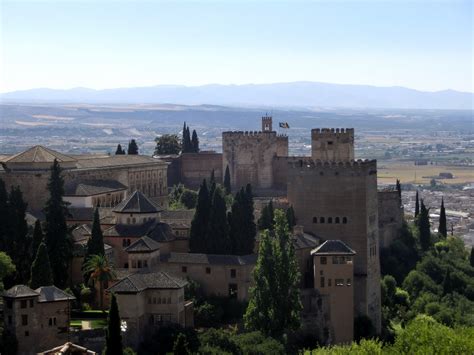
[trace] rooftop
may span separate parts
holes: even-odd
[[[159,243],[152,239],[146,236],[144,236],[139,239],[126,248],[125,249],[126,252],[131,253],[150,252],[155,251],[160,249]]]
[[[47,302],[62,301],[73,300],[76,298],[75,297],[63,291],[55,286],[44,286],[39,288],[38,288],[34,291],[39,293],[39,297],[38,302]]]
[[[78,180],[65,184],[65,196],[90,196],[108,193],[127,189],[127,187],[119,182],[114,180],[105,180],[83,181]]]
[[[152,221],[147,221],[146,223],[133,225],[119,224],[115,225],[104,231],[104,237],[140,237],[147,236],[157,242],[166,242],[171,241],[176,239],[171,228],[168,224],[160,222]]]
[[[319,246],[311,251],[311,255],[354,255],[357,253],[347,245],[347,244],[340,240],[328,240],[324,242]]]
[[[53,163],[55,159],[60,163],[67,162],[76,162],[77,160],[71,157],[50,149],[40,145],[37,145],[24,151],[14,155],[4,160],[4,162],[9,163]]]
[[[234,255],[207,254],[193,253],[170,253],[169,255],[165,255],[161,256],[162,261],[170,263],[187,263],[198,264],[221,265],[252,265],[256,263],[257,258],[257,254],[251,254],[242,256]]]
[[[152,201],[139,191],[136,191],[125,199],[113,209],[114,212],[123,213],[155,213],[160,212],[158,208]]]
[[[110,292],[117,293],[137,293],[147,289],[180,289],[187,285],[187,281],[173,276],[165,272],[138,272],[127,276],[108,289]]]
[[[11,288],[5,291],[4,291],[3,295],[4,297],[15,298],[30,297],[34,297],[39,296],[39,293],[33,290],[27,286],[25,285],[16,285]]]

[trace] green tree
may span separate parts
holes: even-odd
[[[138,145],[137,144],[135,139],[131,139],[128,145],[128,155],[138,155],[139,153]]]
[[[41,223],[39,219],[38,218],[35,222],[33,233],[32,248],[31,247],[32,255],[36,255],[39,246],[42,242],[44,238],[44,235],[41,227]]]
[[[104,350],[105,355],[123,355],[123,350],[121,330],[121,321],[117,302],[116,298],[114,294],[112,294],[109,312],[108,318],[108,322],[106,334],[106,346]]]
[[[11,189],[9,197],[9,237],[12,239],[6,249],[17,268],[15,278],[11,281],[15,284],[26,284],[30,277],[30,271],[32,258],[31,253],[31,243],[32,239],[28,232],[28,226],[25,218],[26,216],[27,203],[23,200],[23,194],[18,186]]]
[[[51,175],[48,184],[49,196],[44,210],[46,223],[45,234],[45,239],[48,249],[49,257],[54,278],[54,285],[61,288],[65,288],[67,284],[69,267],[72,256],[72,244],[68,232],[66,221],[66,216],[68,213],[66,204],[63,200],[64,190],[64,181],[61,172],[61,168],[56,158],[51,168]]]
[[[474,247],[471,247],[470,258],[469,260],[470,262],[471,267],[474,267]]]
[[[292,228],[296,225],[296,218],[293,206],[290,206],[286,211],[286,216],[289,228],[291,229]]]
[[[1,251],[0,252],[0,292],[4,292],[4,285],[3,281],[6,277],[15,273],[16,269],[15,265],[13,263],[11,258],[5,252]]]
[[[429,210],[421,199],[421,204],[420,213],[418,217],[418,227],[420,242],[422,249],[426,252],[431,246],[431,233],[430,229]]]
[[[7,250],[7,244],[6,242],[8,237],[9,216],[8,199],[8,195],[4,181],[0,178],[0,250],[5,251]]]
[[[116,150],[115,155],[123,155],[127,154],[125,152],[125,150],[123,150],[121,144],[118,144]]]
[[[184,122],[182,136],[183,134],[182,143],[182,152],[185,153],[189,153],[193,152],[193,145],[191,141],[191,139],[189,127],[186,126],[186,122]]]
[[[205,240],[209,219],[211,204],[209,193],[206,180],[204,179],[201,185],[198,193],[198,197],[195,214],[194,215],[191,224],[189,245],[191,253],[201,253],[205,252]]]
[[[226,204],[220,188],[218,186],[214,191],[212,198],[212,202],[209,216],[209,220],[205,239],[206,243],[206,253],[213,254],[230,254],[232,249],[229,233],[229,228],[227,219]]]
[[[174,134],[165,134],[160,137],[155,138],[156,144],[154,154],[157,155],[176,155],[180,153],[182,146],[178,136]]]
[[[224,180],[224,186],[226,194],[230,194],[231,192],[231,181],[229,167],[227,164],[225,171]]]
[[[184,333],[179,333],[174,343],[173,348],[173,354],[176,355],[186,355],[191,354],[190,350],[189,349],[189,344],[186,337]]]
[[[99,255],[104,256],[105,254],[104,246],[103,235],[100,224],[100,220],[99,211],[97,207],[94,212],[92,227],[91,232],[91,236],[87,242],[87,249],[85,259],[86,260],[92,255]]]
[[[258,229],[261,230],[269,229],[273,229],[274,216],[274,212],[273,203],[271,199],[270,202],[264,207],[263,208],[261,212],[261,215],[258,221]]]
[[[444,203],[444,198],[442,198],[441,206],[440,210],[440,214],[438,232],[439,234],[446,238],[447,236],[447,228],[446,213]]]
[[[193,152],[198,153],[200,151],[199,144],[199,140],[197,134],[195,130],[193,130],[192,134],[191,143]]]
[[[112,269],[112,268],[107,259],[104,255],[90,255],[84,267],[84,274],[89,276],[91,284],[95,285],[97,283],[99,286],[100,308],[104,307],[103,298],[104,288],[105,284],[115,278],[115,274]]]
[[[399,198],[400,202],[402,198],[402,192],[401,194],[402,189],[401,188],[401,184],[399,179],[397,179],[396,182],[396,189],[398,193]]]
[[[197,203],[198,195],[195,191],[189,189],[185,189],[182,193],[179,198],[179,202],[187,209],[191,209],[195,208]]]
[[[236,194],[232,204],[229,220],[230,236],[232,247],[232,253],[236,255],[245,255],[253,253],[255,241],[256,231],[253,214],[253,199],[250,187],[250,185],[248,185],[249,190],[240,189]]]
[[[416,191],[415,206],[415,218],[417,218],[420,212],[419,195],[418,191]]]
[[[246,328],[260,331],[269,336],[280,338],[286,331],[297,330],[300,326],[300,313],[302,309],[299,292],[300,275],[292,241],[291,240],[285,214],[279,209],[275,213],[275,228],[270,237],[270,231],[266,230],[262,233],[257,264],[253,272],[255,282],[250,291],[250,300],[244,319]]]
[[[44,242],[39,245],[35,258],[31,267],[31,273],[30,288],[35,289],[44,286],[50,286],[54,284],[53,278],[53,274],[51,269],[51,265],[49,259],[47,248]]]

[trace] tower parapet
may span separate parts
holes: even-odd
[[[330,161],[347,161],[354,160],[354,128],[317,128],[311,130],[312,148],[312,157],[315,160]]]

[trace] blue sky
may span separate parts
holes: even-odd
[[[0,92],[42,87],[57,88],[88,87],[97,89],[168,84],[198,85],[213,83],[231,84],[309,81],[386,86],[401,86],[430,91],[450,89],[473,92],[473,6],[471,1],[421,1],[265,1],[92,1],[0,1],[1,19],[1,53]]]

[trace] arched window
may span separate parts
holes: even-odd
[[[340,223],[340,218],[339,217],[335,217],[335,223],[338,224]]]
[[[342,222],[343,224],[347,224],[347,217],[343,217]]]
[[[328,223],[331,224],[332,224],[332,217],[328,217]]]
[[[320,223],[325,223],[325,218],[324,217],[320,217]]]
[[[136,223],[136,219],[134,216],[132,219],[132,224],[135,224]]]
[[[317,217],[313,217],[313,223],[317,223]]]

